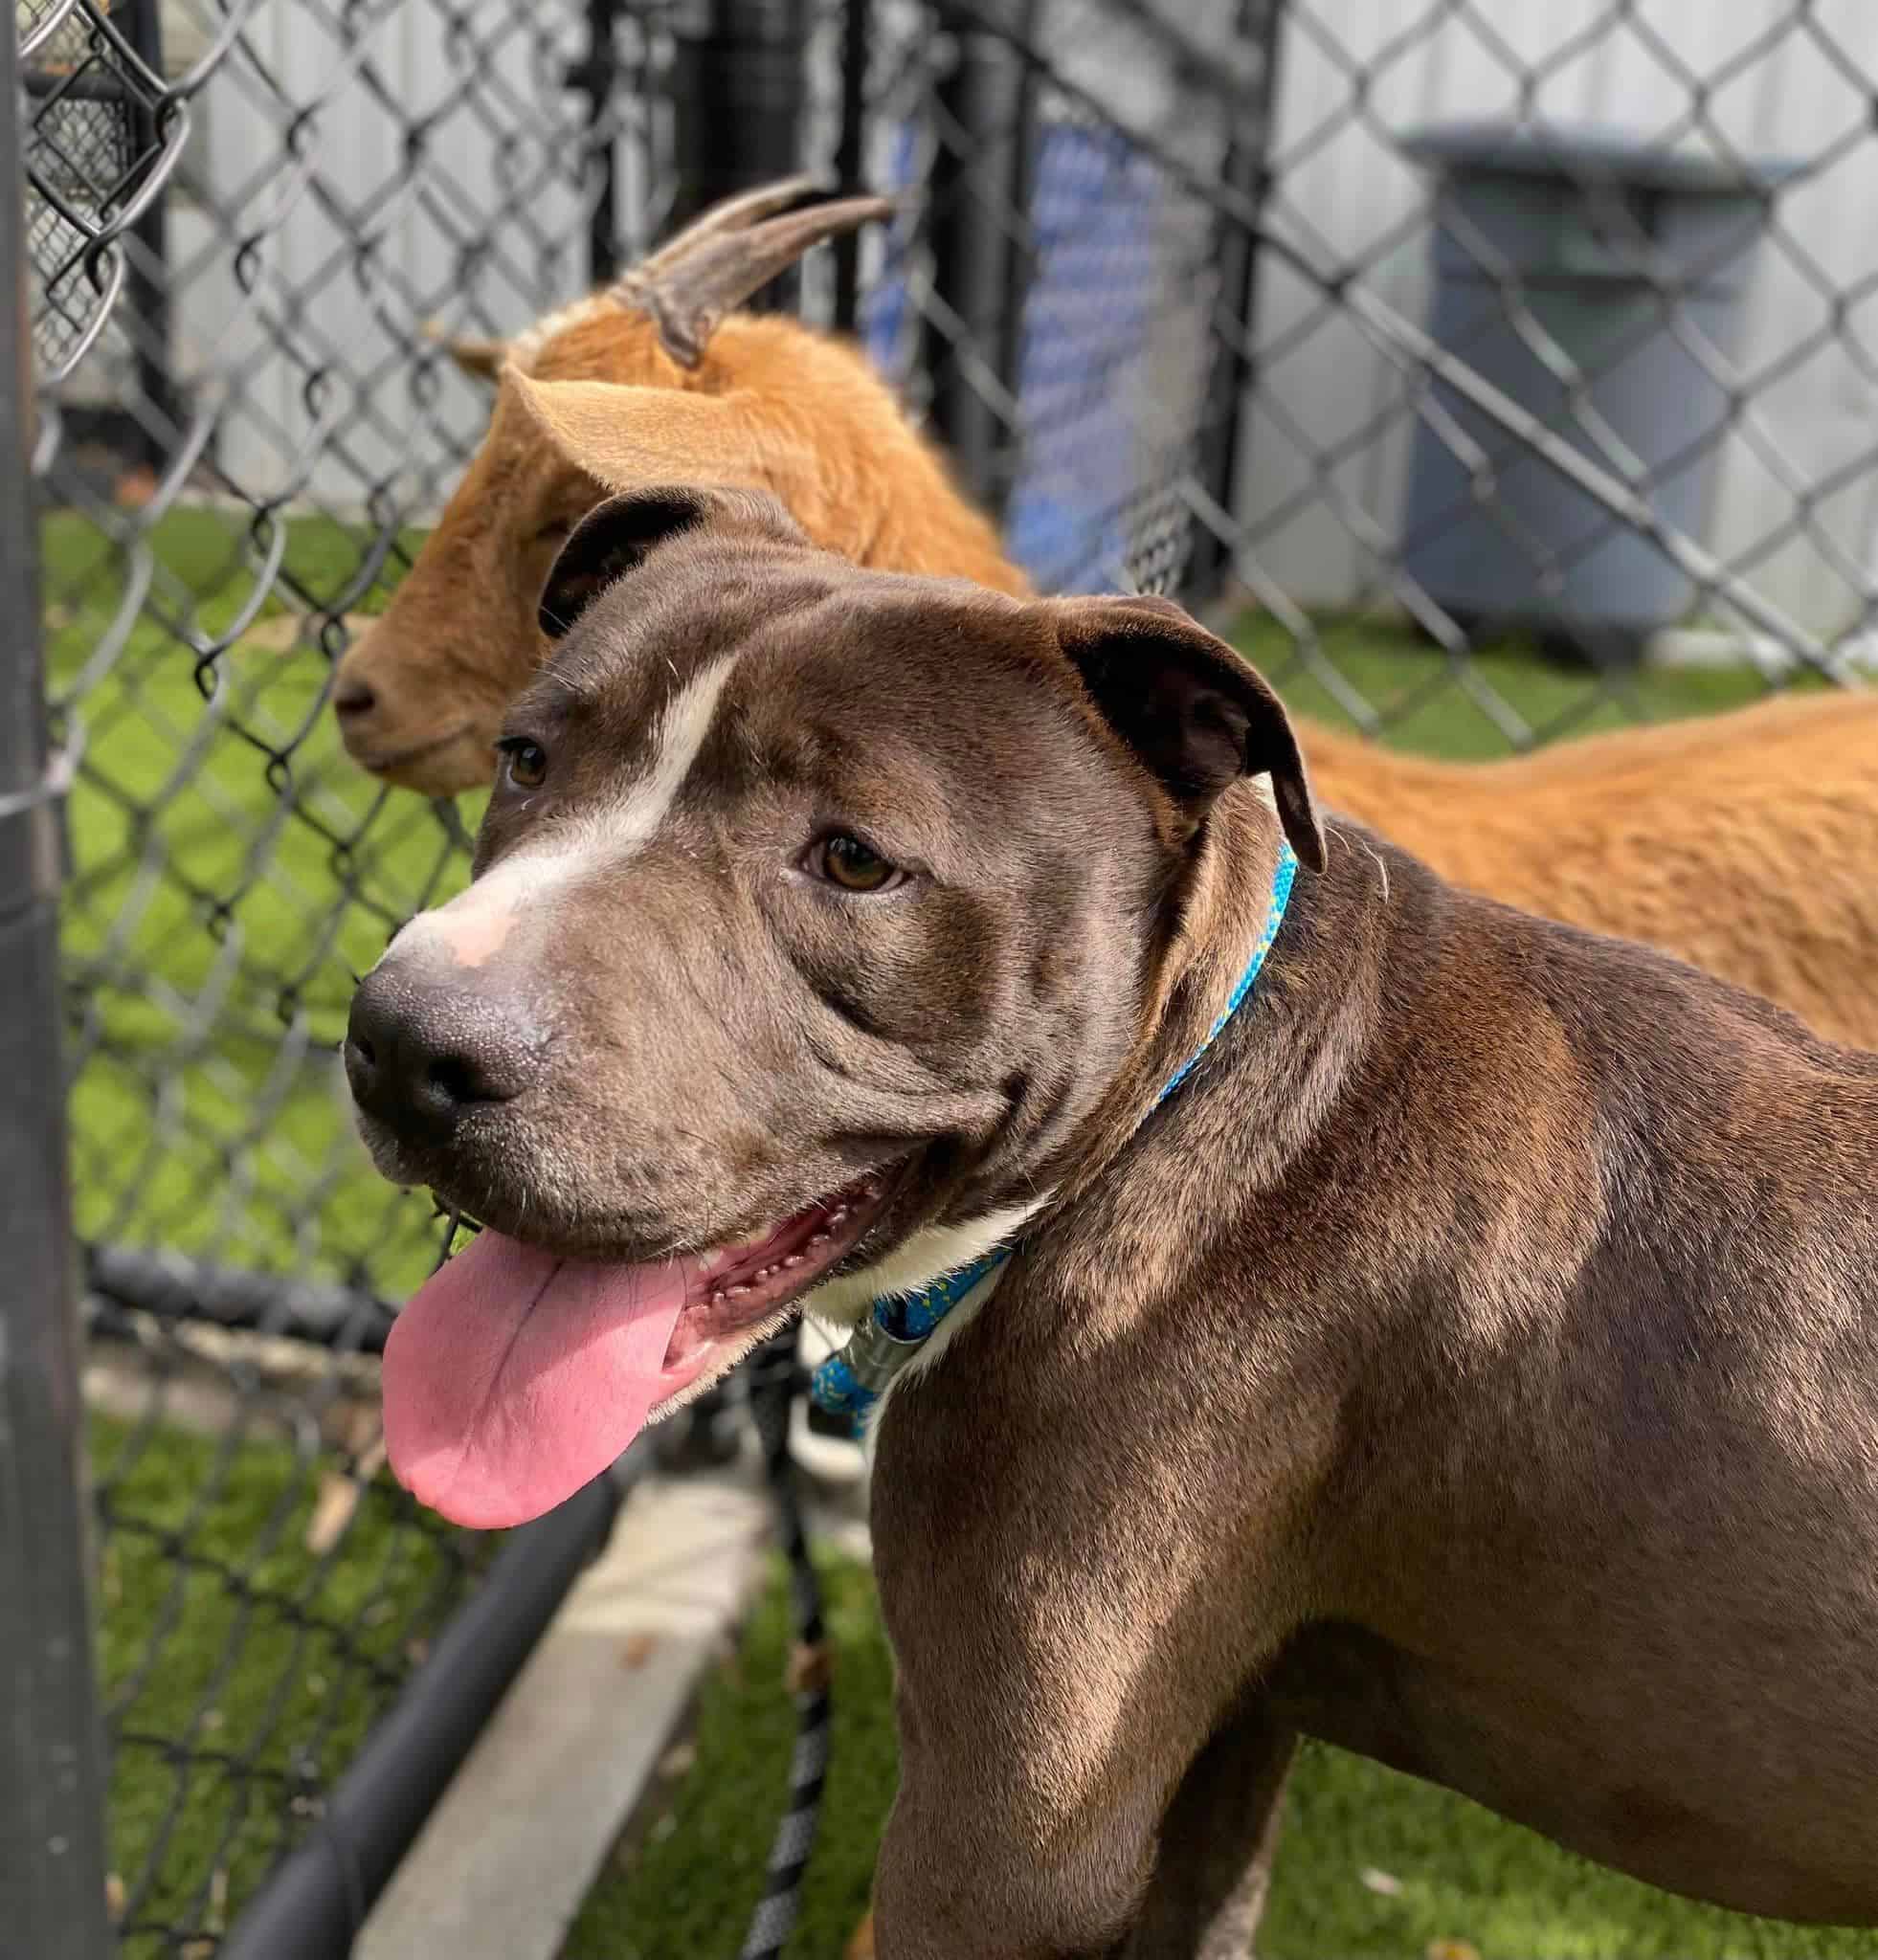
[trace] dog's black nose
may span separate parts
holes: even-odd
[[[527,1021],[486,996],[401,972],[394,961],[369,973],[355,991],[349,1014],[344,1059],[353,1098],[362,1110],[396,1129],[415,1129],[433,1134],[453,1125],[470,1110],[513,1100],[527,1086],[539,1043]]]

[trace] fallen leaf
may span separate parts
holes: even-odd
[[[1394,1876],[1377,1868],[1370,1867],[1363,1870],[1359,1876],[1361,1883],[1373,1892],[1385,1897],[1398,1897],[1403,1890],[1402,1882]]]
[[[786,1684],[790,1693],[794,1694],[823,1690],[828,1686],[832,1669],[832,1656],[826,1641],[812,1646],[797,1642],[792,1646],[786,1669]]]
[[[660,1758],[658,1765],[658,1775],[667,1780],[676,1780],[685,1775],[695,1764],[697,1753],[696,1746],[689,1742],[681,1742],[671,1747]]]
[[[844,1960],[875,1960],[876,1947],[871,1910],[862,1920],[852,1936],[844,1951]]]
[[[105,1894],[108,1916],[114,1925],[123,1918],[127,1896],[125,1884],[121,1875],[116,1872],[110,1872],[106,1874]]]
[[[358,1461],[358,1473],[363,1481],[373,1474],[384,1459],[382,1414],[375,1406],[361,1402],[347,1411],[342,1427],[343,1445]]]
[[[1470,1944],[1463,1940],[1452,1938],[1442,1938],[1430,1942],[1425,1950],[1424,1960],[1481,1960],[1478,1950]]]
[[[621,1656],[621,1664],[625,1669],[634,1670],[643,1667],[658,1647],[657,1636],[641,1631],[628,1638],[624,1644]]]
[[[350,1472],[332,1471],[324,1476],[305,1531],[304,1548],[310,1556],[324,1557],[335,1548],[355,1514],[365,1489],[386,1460],[386,1451],[381,1433],[355,1449],[355,1462]]]
[[[351,1477],[335,1472],[323,1476],[304,1535],[304,1548],[311,1557],[324,1557],[335,1548],[356,1511],[360,1499],[360,1484]]]
[[[155,495],[158,487],[158,479],[154,471],[146,465],[139,465],[120,475],[114,486],[114,500],[121,509],[140,509],[147,505]]]

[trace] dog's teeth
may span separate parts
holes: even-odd
[[[711,1294],[709,1303],[714,1306],[722,1305],[727,1298],[724,1288],[717,1288]]]
[[[739,1299],[747,1296],[753,1288],[749,1284],[734,1284],[727,1289],[727,1297],[731,1299]]]
[[[797,1254],[786,1257],[781,1262],[782,1268],[786,1270],[794,1268],[804,1262],[804,1255]]]
[[[830,1241],[831,1235],[825,1231],[812,1236],[808,1243],[813,1247],[825,1244]]]
[[[767,1266],[758,1270],[754,1276],[754,1283],[760,1283],[770,1278],[775,1268],[771,1266]]]

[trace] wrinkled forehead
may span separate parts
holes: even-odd
[[[917,754],[995,772],[1007,748],[1019,761],[1060,683],[1050,673],[1046,638],[1022,606],[972,586],[853,573],[812,553],[701,553],[664,577],[657,567],[615,585],[596,600],[524,697],[522,717],[573,728],[580,747],[618,768],[709,760],[714,772],[841,773],[844,766],[873,770]]]

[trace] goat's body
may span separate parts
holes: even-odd
[[[1458,766],[1394,754],[1357,739],[1301,723],[1301,736],[1324,798],[1390,836],[1453,882],[1555,920],[1652,945],[1788,1008],[1831,1040],[1878,1049],[1878,690],[1777,700],[1727,715],[1597,736],[1501,763]]]

